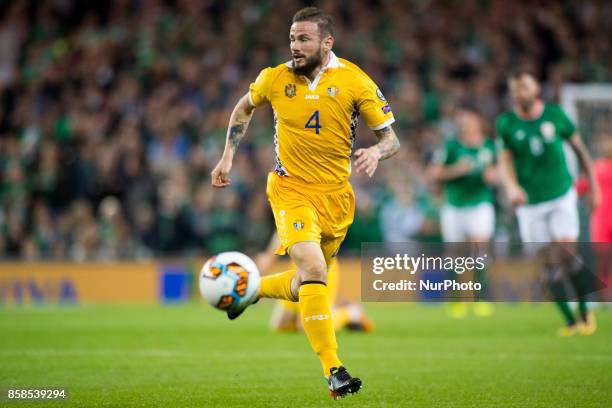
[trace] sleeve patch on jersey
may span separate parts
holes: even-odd
[[[385,114],[387,114],[393,110],[391,109],[390,105],[387,104],[382,107],[382,112]]]
[[[376,94],[381,101],[386,101],[386,100],[383,94],[379,88],[376,89]]]

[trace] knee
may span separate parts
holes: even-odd
[[[319,281],[326,282],[327,274],[327,267],[323,258],[313,257],[303,256],[305,257],[294,257],[294,261],[295,261],[298,268],[299,278],[300,282],[307,281]]]
[[[306,281],[320,281],[326,283],[327,275],[327,265],[323,254],[319,246],[314,243],[307,242],[305,243],[297,244],[291,248],[290,256],[297,266],[299,283]]]
[[[319,261],[313,262],[306,262],[303,266],[301,270],[301,281],[320,281],[326,283],[327,279],[327,267],[325,262]]]

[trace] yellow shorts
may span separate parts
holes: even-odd
[[[339,269],[338,262],[334,257],[331,261],[328,267],[327,280],[327,288],[328,292],[329,304],[333,307],[336,303],[340,279],[340,274]],[[292,313],[299,314],[299,302],[292,302],[283,300],[279,300],[283,308],[287,311]],[[290,270],[291,268],[295,269],[295,264],[291,263]]]
[[[353,191],[350,183],[338,184],[307,184],[288,177],[282,177],[271,171],[268,176],[267,187],[267,195],[272,208],[281,244],[276,253],[281,256],[297,242],[311,241],[319,243],[328,265],[337,252],[349,228],[353,221],[355,204]]]

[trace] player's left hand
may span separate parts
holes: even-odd
[[[376,170],[381,155],[376,145],[371,147],[358,149],[355,153],[355,157],[357,157],[355,164],[356,171],[359,173],[365,172],[369,177],[372,177]]]

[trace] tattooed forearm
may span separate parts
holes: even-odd
[[[245,135],[253,113],[254,107],[249,104],[248,95],[244,95],[240,100],[232,112],[227,133],[225,152],[233,156],[240,142]]]
[[[390,126],[388,126],[381,129],[374,131],[379,141],[377,145],[378,150],[380,154],[380,160],[386,159],[396,154],[400,147],[399,141],[393,130]]]
[[[228,133],[227,140],[231,146],[235,149],[237,148],[240,142],[244,136],[246,129],[246,124],[242,123],[230,126]]]

